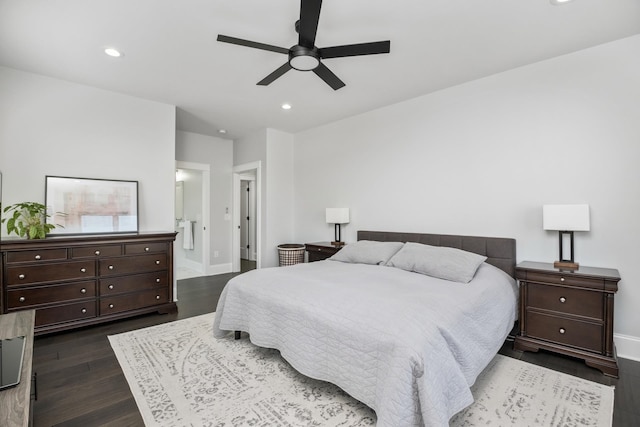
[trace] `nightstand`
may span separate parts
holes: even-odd
[[[305,243],[305,249],[308,254],[308,261],[311,262],[317,261],[324,260],[330,257],[339,251],[345,245],[335,245],[330,242],[317,242],[315,243]]]
[[[620,277],[618,270],[580,266],[579,270],[563,270],[554,268],[552,263],[526,262],[516,265],[516,276],[520,284],[519,334],[515,338],[514,349],[524,351],[536,351],[543,349],[583,359],[586,364],[602,371],[606,375],[618,378],[618,368],[613,337],[614,294],[617,290]]]

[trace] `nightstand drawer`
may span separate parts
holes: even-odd
[[[575,320],[534,312],[526,312],[527,336],[587,350],[600,353],[603,351],[603,325]]]
[[[528,298],[527,303],[528,307],[536,308],[591,318],[601,321],[604,319],[604,304],[602,292],[584,290],[558,286],[552,286],[533,283],[528,283]]]
[[[581,276],[577,276],[569,274],[549,274],[527,271],[525,281],[530,282],[548,283],[550,284],[561,285],[576,286],[597,289],[604,289],[604,280],[595,278],[586,278]]]

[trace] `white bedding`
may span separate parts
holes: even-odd
[[[473,402],[470,388],[478,375],[498,351],[514,323],[517,307],[517,288],[514,280],[502,271],[486,263],[481,265],[472,282],[464,284],[448,281],[385,266],[343,263],[328,260],[291,266],[255,270],[233,278],[224,289],[218,304],[213,333],[218,338],[227,337],[228,331],[239,330],[249,332],[251,341],[258,346],[276,348],[291,365],[305,375],[334,383],[376,411],[378,426],[447,426],[450,417]]]

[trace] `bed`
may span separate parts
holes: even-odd
[[[446,426],[452,416],[473,402],[470,387],[503,344],[516,319],[518,291],[514,277],[515,265],[515,240],[503,238],[367,231],[358,231],[358,242],[346,246],[329,260],[252,271],[235,277],[227,284],[218,302],[214,324],[214,337],[233,340],[232,331],[245,331],[254,345],[278,349],[283,357],[298,371],[308,376],[335,384],[376,411],[378,426]],[[433,273],[431,269],[448,265],[450,258],[459,264],[460,255],[466,276],[442,279],[440,271]],[[472,275],[468,277],[467,258],[478,264]],[[374,261],[393,253],[380,266]],[[438,259],[443,253],[447,259]]]

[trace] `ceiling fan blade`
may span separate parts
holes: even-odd
[[[299,27],[299,45],[310,49],[314,47],[322,2],[322,0],[301,0],[301,5]]]
[[[319,49],[319,53],[322,59],[332,58],[353,56],[377,54],[390,53],[390,41],[381,41],[379,42],[375,42],[356,44],[337,46]]]
[[[337,90],[345,86],[345,83],[340,80],[334,73],[327,68],[324,64],[320,63],[313,71],[317,75],[335,90]]]
[[[289,63],[290,62],[287,62],[266,77],[256,84],[258,85],[262,85],[264,86],[268,85],[284,74],[292,68]]]
[[[279,53],[288,54],[289,50],[285,48],[280,47],[252,41],[222,35],[218,35],[217,41],[249,47],[264,50],[271,51]]]

